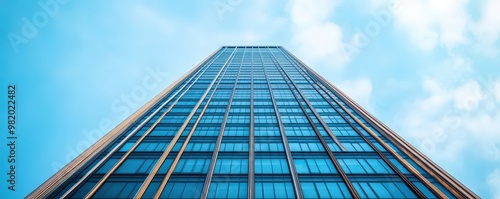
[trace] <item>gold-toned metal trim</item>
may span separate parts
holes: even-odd
[[[277,106],[273,93],[272,89],[265,66],[263,66],[264,73],[266,77],[267,81],[267,85],[268,85],[272,103],[278,123],[279,129],[280,129],[280,133],[285,151],[287,161],[290,172],[292,179],[292,183],[294,187],[295,192],[295,197],[298,198],[303,198],[303,194],[302,190],[298,176],[293,159],[284,128]],[[260,57],[262,60],[262,52],[259,47],[259,51]]]
[[[255,174],[254,169],[255,150],[254,143],[255,143],[254,136],[254,102],[254,64],[253,60],[254,50],[253,48],[249,48],[251,49],[251,69],[250,73],[251,73],[250,102],[250,118],[249,139],[248,164],[248,181],[247,188],[248,186],[247,194],[247,198],[249,199],[253,199],[254,197],[254,192],[255,188],[254,181]]]
[[[301,65],[308,69],[308,71],[312,73],[321,80],[333,90],[338,93],[344,98],[347,103],[351,103],[355,109],[362,110],[366,115],[366,111],[358,106],[353,105],[353,101],[344,94],[338,89],[332,85],[317,73],[311,69],[300,60],[290,53],[285,49],[284,50],[291,56],[295,58]],[[410,167],[412,171],[416,172],[418,179],[422,178],[425,183],[434,191],[438,190],[437,191],[438,195],[445,198],[447,197],[438,189],[417,171],[407,162],[401,157],[393,150],[382,141],[384,147],[388,147],[388,151],[397,155],[395,155],[401,163],[401,158],[404,162],[403,163],[408,167]],[[430,170],[426,167],[422,166],[421,161],[413,159],[415,156],[409,155],[409,151],[405,150],[401,150],[406,154],[414,161],[430,174],[451,192],[457,197],[461,198],[462,196],[456,190],[449,186],[445,182],[441,180],[441,178],[435,175],[433,171]],[[373,136],[375,134],[372,131],[363,124],[362,127]],[[344,110],[352,117],[352,113],[346,110],[345,107],[341,106]],[[353,117],[359,124],[360,121],[355,117]],[[410,151],[410,154],[414,155],[415,151]],[[377,136],[374,136],[377,140],[381,139]],[[389,135],[388,137],[392,138],[393,135]],[[443,170],[440,168],[435,171]],[[384,133],[387,135],[389,133]],[[400,142],[395,142],[398,143]]]
[[[98,182],[90,191],[85,198],[89,198],[93,196],[100,188],[111,175],[126,161],[129,156],[142,142],[156,127],[166,115],[166,114],[170,112],[171,110],[184,95],[186,92],[194,83],[192,83],[189,87],[189,88],[184,90],[184,91],[168,108],[153,124],[134,144],[120,159]],[[125,142],[129,140],[130,137],[128,137],[121,142],[123,143],[118,144],[117,149],[121,147]],[[165,107],[163,106],[162,106],[157,109],[160,110]],[[169,103],[169,99],[165,103],[165,105]],[[109,159],[104,157],[102,161]],[[157,113],[150,115],[151,118],[153,116]],[[110,158],[112,153],[108,153]],[[133,136],[134,133],[129,134]],[[138,130],[142,125],[137,128]],[[89,174],[91,173],[93,172],[89,172]],[[144,121],[147,122],[148,120]]]
[[[293,80],[278,62],[277,59],[272,52],[271,53],[274,59],[276,65],[280,67],[282,72],[281,74],[285,77],[290,81],[292,85],[287,83],[294,97],[298,103],[304,114],[308,120],[311,126],[314,130],[317,136],[329,157],[332,162],[341,176],[344,182],[349,190],[351,197],[356,198],[360,198],[360,197],[347,175],[339,163],[337,159],[333,153],[329,148],[326,142],[320,133],[319,130],[314,123],[312,119],[308,114],[304,107],[300,102],[299,97],[292,90],[296,90],[298,94],[299,94],[313,114],[314,114],[316,118],[322,125],[325,130],[329,130],[326,124],[315,110],[313,106],[311,105],[309,101],[303,94],[300,89]],[[345,148],[339,144],[339,147],[342,147],[343,151],[345,151]],[[296,89],[292,89],[292,86],[295,88]],[[300,66],[295,66],[298,67]]]
[[[399,153],[397,156],[400,161],[405,161],[403,162],[406,166],[411,168],[412,172],[416,172],[418,174],[417,176],[420,180],[424,181],[425,184],[435,192],[437,192],[438,191],[440,196],[443,197],[448,197],[443,193],[435,186],[430,182],[403,158],[399,156]],[[428,172],[428,173],[441,183],[443,186],[455,196],[458,198],[463,197],[458,191],[454,189],[447,183],[442,182],[440,178],[433,173],[435,172]],[[427,171],[424,166],[420,162],[422,161],[415,160],[415,158],[409,155],[407,156],[411,159],[421,167],[425,170]],[[391,153],[396,153],[397,155],[397,152],[396,152],[384,142],[384,147],[387,147],[388,150],[389,148]],[[371,134],[374,135],[373,131],[365,126],[363,124],[362,127]],[[402,151],[406,154],[407,154],[407,152],[404,148]],[[361,122],[356,118],[355,118],[357,122]],[[377,135],[376,140],[380,139]],[[349,114],[351,115],[350,111]]]
[[[192,118],[196,112],[196,111],[202,103],[207,95],[210,91],[214,83],[216,82],[217,78],[215,78],[209,86],[204,94],[198,102],[193,109],[193,110],[189,115],[167,148],[157,162],[151,171],[148,175],[143,183],[134,197],[135,198],[141,198],[150,184],[156,174],[170,153],[175,144],[178,140],[182,133],[185,129],[189,122]],[[173,162],[171,166],[171,168],[175,168],[177,162]],[[221,71],[215,76],[218,77],[222,71],[224,67],[223,68],[222,66]],[[202,118],[200,117],[199,116],[198,120]],[[234,52],[234,50],[231,55],[231,57]],[[194,130],[195,128],[191,129]]]
[[[223,48],[221,47],[213,52],[210,56],[205,59],[173,83],[136,111],[130,116],[122,122],[83,152],[38,187],[27,196],[27,198],[46,198],[58,187],[64,183],[79,170],[90,160],[91,160],[107,147],[107,145],[120,135],[130,124],[138,119],[146,112],[150,109],[150,107],[157,103],[174,88],[186,79],[210,57]]]
[[[180,159],[192,136],[203,116],[211,101],[211,100],[218,88],[229,67],[227,62],[231,63],[233,57],[235,52],[237,51],[237,46],[233,52],[228,59],[212,83],[215,83],[217,79],[219,79],[208,99],[201,112],[199,116],[195,122],[187,137],[175,158],[161,183],[158,188],[153,198],[160,198],[161,194],[162,194],[164,189],[168,182],[170,177],[174,171]],[[209,86],[209,87],[206,93],[201,99],[200,104],[193,110],[197,110],[206,96],[212,88],[213,84]],[[190,116],[188,121],[192,119],[192,116]],[[224,70],[223,74],[220,73]],[[166,159],[163,159],[162,162]],[[180,133],[182,133],[183,129]]]
[[[207,198],[210,186],[215,168],[218,155],[222,142],[225,126],[226,128],[227,121],[230,111],[232,103],[238,82],[240,76],[242,63],[243,63],[243,59],[245,58],[246,49],[245,47],[238,71],[238,73],[234,83],[230,98],[229,97],[228,105],[226,108],[221,126],[219,132],[215,145],[211,160],[202,191],[201,196],[201,198]],[[222,81],[224,77],[220,79]],[[231,65],[232,61],[232,59],[230,63]]]
[[[461,194],[465,195],[466,198],[480,198],[476,194],[466,187],[444,170],[410,144],[377,119],[372,116],[367,112],[363,109],[356,103],[349,98],[351,104],[358,106],[353,108],[360,112],[361,112],[367,117],[369,122],[384,133],[387,137],[400,146],[399,148],[413,160],[421,167],[425,170],[433,177],[439,180],[441,180],[437,178],[444,178],[444,180],[450,182],[453,186],[455,188],[459,190]],[[439,182],[448,189],[453,188],[449,186],[442,181]],[[339,89],[339,94],[343,97],[348,97],[345,95]],[[415,158],[417,158],[423,161],[415,161]],[[407,154],[412,154],[415,156],[411,156]]]
[[[170,100],[174,98],[175,95],[182,93],[177,98],[173,104],[169,106],[169,107],[156,121],[136,142],[120,159],[98,182],[90,191],[84,198],[89,198],[93,196],[101,187],[106,181],[125,161],[128,157],[156,127],[158,124],[164,117],[185,94],[200,77],[200,76],[196,75],[201,71],[199,70],[193,75],[192,75],[188,81],[191,81],[195,76],[199,76],[189,85],[189,88],[185,89],[186,85],[185,85],[173,96],[164,102],[154,113],[149,116],[147,120],[143,121],[140,125],[114,148],[110,153],[106,155],[106,157],[101,160],[98,165],[94,166],[94,168],[83,177],[78,183],[80,183],[85,179],[98,168],[101,163],[107,160],[126,142],[147,122],[170,102]],[[208,67],[207,65],[202,73],[204,73]],[[68,191],[63,197],[65,197]],[[76,187],[77,185],[72,186]]]

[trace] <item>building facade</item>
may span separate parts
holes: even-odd
[[[282,47],[274,46],[224,46],[216,51],[187,74],[157,96],[31,193],[27,198],[249,198],[479,198],[475,194],[430,160],[370,114]]]

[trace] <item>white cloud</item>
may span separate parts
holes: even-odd
[[[479,85],[476,81],[472,80],[470,80],[464,84],[453,91],[452,95],[455,105],[455,107],[461,110],[467,111],[471,111],[477,107],[483,95],[481,91],[481,89]]]
[[[436,131],[442,131],[446,133],[450,139],[443,141],[437,141],[436,143],[443,143],[442,148],[444,150],[450,146],[461,146],[453,142],[464,142],[457,139],[467,135],[467,141],[483,141],[484,136],[488,136],[492,143],[500,141],[500,135],[495,135],[496,124],[500,123],[499,112],[495,112],[489,113],[481,109],[488,100],[493,97],[485,94],[478,82],[474,80],[469,80],[455,86],[443,85],[441,80],[432,77],[423,77],[422,88],[428,93],[427,97],[414,100],[408,107],[402,118],[398,118],[403,125],[405,132],[409,132],[411,137],[415,138],[423,143],[427,139],[432,139]],[[450,151],[452,156],[458,156],[461,152],[459,147],[456,152]]]
[[[368,78],[362,78],[356,80],[346,81],[339,84],[337,84],[338,88],[342,90],[345,93],[351,98],[358,103],[364,108],[369,109],[369,105],[370,97],[372,90],[372,84],[370,79]]]
[[[500,36],[500,11],[499,13],[500,7],[500,0],[487,0],[482,7],[482,14],[480,19],[478,20],[473,32],[476,37],[478,41],[478,45],[480,52],[492,57],[496,56],[499,52],[498,45],[498,40]]]
[[[498,80],[494,83],[493,90],[495,91],[493,91],[497,101],[500,102],[500,79]]]
[[[489,0],[481,1],[480,17],[476,22],[472,19],[467,11],[468,0],[442,0],[438,1],[428,0],[408,0],[406,1],[400,1],[402,10],[399,14],[395,15],[395,26],[401,29],[408,34],[412,43],[421,49],[427,51],[434,49],[438,45],[444,45],[449,50],[461,45],[468,44],[473,44],[475,48],[479,53],[490,57],[494,57],[498,55],[500,51],[499,47],[500,29],[500,11],[500,0]],[[376,7],[380,5],[383,0],[372,0],[372,7]],[[473,38],[467,36],[473,35]]]
[[[339,26],[333,23],[326,22],[322,24],[312,25],[305,28],[301,27],[297,27],[297,30],[295,30],[293,41],[299,45],[299,49],[300,53],[306,55],[305,59],[312,60],[328,60],[328,62],[333,61],[339,65],[343,65],[346,61],[344,55],[341,45],[342,32]]]
[[[298,50],[297,54],[307,62],[313,65],[321,65],[319,63],[332,63],[332,67],[340,67],[346,64],[349,60],[344,52],[342,38],[342,31],[338,24],[329,21],[328,17],[332,15],[339,1],[317,0],[318,1],[305,0],[295,0],[290,3],[290,15],[292,23],[292,42],[297,46]]]
[[[469,18],[465,10],[467,2],[466,0],[442,0],[438,1],[428,0],[419,1],[415,0],[410,0],[406,1],[400,1],[402,10],[399,14],[395,15],[396,26],[402,29],[409,34],[411,41],[420,48],[424,50],[431,50],[438,44],[443,44],[449,49],[467,43],[466,32],[467,34],[466,25]]]
[[[291,6],[291,18],[293,23],[297,25],[304,26],[315,25],[326,20],[332,13],[334,11],[335,7],[338,3],[338,1],[318,0],[314,1],[306,0],[293,0]]]
[[[497,168],[489,175],[487,179],[487,183],[490,188],[492,195],[490,195],[496,199],[500,199],[500,188],[499,190],[500,184],[500,169],[498,168]]]
[[[441,76],[436,74],[436,76],[423,78],[422,85],[423,90],[428,93],[427,97],[415,99],[406,106],[403,113],[394,118],[399,125],[398,130],[405,137],[409,138],[415,145],[421,151],[453,174],[463,172],[468,168],[477,168],[477,162],[471,162],[465,154],[475,154],[474,159],[481,159],[482,169],[492,169],[487,164],[500,164],[500,135],[497,130],[500,123],[500,107],[495,98],[495,94],[486,92],[486,88],[496,84],[500,79],[490,82],[481,82],[474,80],[461,81],[452,85]],[[490,178],[489,183],[492,191],[496,191],[493,187],[499,188],[499,171],[494,171],[497,173],[495,178]],[[490,194],[500,197],[500,192]],[[493,106],[488,108],[488,104],[493,102]],[[459,167],[453,167],[448,165],[462,165]]]

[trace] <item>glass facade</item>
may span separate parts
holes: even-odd
[[[155,101],[143,108],[143,112],[127,122],[121,130],[100,143],[100,148],[91,148],[84,157],[44,183],[28,197],[66,198],[303,198],[473,198],[477,196],[416,150],[283,48],[275,46],[223,46],[169,89]]]

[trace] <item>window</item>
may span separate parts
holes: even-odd
[[[120,174],[137,174],[141,173],[141,174],[145,173],[149,173],[157,159],[132,159],[128,158],[130,159],[126,159],[124,163],[115,171],[115,173]]]
[[[224,182],[213,182],[210,184],[210,188],[208,194],[208,198],[220,199],[239,198],[246,198],[247,196],[247,183],[245,182],[228,182],[230,183]]]
[[[381,159],[338,159],[339,162],[342,167],[346,173],[355,174],[382,174],[393,173],[392,169]]]
[[[310,101],[311,105],[329,105],[329,103],[323,100],[313,100],[315,101],[311,100]]]
[[[322,115],[325,114],[325,115],[328,114],[336,114],[336,113],[335,109],[334,109],[330,107],[326,108],[316,108],[315,110]]]
[[[392,158],[389,158],[389,161],[400,171],[404,174],[410,174],[410,173],[399,161],[394,158],[390,157]]]
[[[250,101],[249,100],[247,101],[240,101],[234,100],[232,103],[232,105],[250,105]]]
[[[331,130],[335,136],[359,136],[357,132],[353,129],[350,127],[330,127]]]
[[[285,82],[283,81],[277,81],[271,80],[271,87],[274,89],[284,88],[285,89],[289,88],[288,85],[285,84],[281,84]]]
[[[386,152],[386,150],[384,147],[383,148],[381,144],[376,142],[376,141],[371,140],[375,147],[382,152]]]
[[[215,143],[197,143],[189,142],[185,150],[188,151],[193,151],[206,152],[210,152],[214,150]]]
[[[328,115],[321,115],[321,117],[325,123],[346,123],[344,119],[339,115],[330,114]]]
[[[235,115],[231,116],[231,114],[227,119],[227,123],[249,123],[250,121],[250,116],[246,115]],[[221,120],[220,124],[222,122]]]
[[[284,148],[282,143],[255,143],[255,147],[254,148],[256,152],[269,152],[280,151],[284,151]]]
[[[139,146],[133,151],[142,152],[158,152],[163,151],[167,148],[168,144],[168,143],[150,142],[143,142],[139,144]]]
[[[260,174],[282,174],[289,173],[288,167],[286,159],[255,159],[255,173]]]
[[[301,182],[301,186],[304,197],[305,198],[352,198],[352,197],[345,184],[340,182]]]
[[[349,142],[342,142],[341,144],[343,145],[346,150],[346,151],[353,152],[351,151],[360,152],[370,152],[374,151],[367,143],[361,142],[363,143]]]
[[[174,152],[178,152],[182,146],[184,144],[180,142],[177,142],[171,150]],[[167,147],[168,149],[168,146]]]
[[[222,90],[218,90],[214,93],[213,97],[216,98],[229,98],[231,94],[231,91]],[[224,84],[220,84],[221,87]]]
[[[259,89],[267,89],[268,87],[268,85],[267,85],[265,80],[263,80],[263,83],[259,83],[256,81],[255,80],[254,88]]]
[[[177,102],[176,105],[194,105],[198,102],[196,101],[185,101],[181,100]]]
[[[248,136],[249,134],[249,127],[226,127],[224,131],[224,136]]]
[[[285,132],[287,136],[316,136],[316,134],[312,128],[310,127],[285,127]]]
[[[179,129],[179,127],[170,127],[160,126],[156,126],[153,131],[148,135],[151,136],[174,136],[177,132]]]
[[[272,115],[256,115],[258,116],[254,116],[254,122],[257,123],[277,123],[276,117]]]
[[[270,96],[270,94],[268,90],[255,90],[254,93],[254,97],[259,98],[269,98]],[[259,88],[267,88],[267,85],[263,84],[254,84],[254,87]]]
[[[354,182],[353,185],[357,191],[361,198],[418,198],[403,182],[372,182],[362,183]]]
[[[260,101],[256,100],[255,102],[254,100],[254,105],[272,105],[272,102],[270,101]]]
[[[210,159],[180,159],[180,160],[175,168],[174,173],[207,173],[208,168],[210,163]]]
[[[201,118],[200,123],[222,123],[223,117],[222,115],[205,115]]]
[[[250,113],[250,109],[248,108],[233,108],[233,106],[230,110],[230,113]]]
[[[211,114],[218,113],[225,113],[226,111],[226,109],[222,108],[207,108],[205,112],[208,113],[213,113]]]
[[[104,174],[108,172],[118,161],[118,159],[116,158],[112,158],[107,161],[106,162],[96,173],[99,174]]]
[[[279,108],[279,112],[282,113],[288,114],[291,113],[291,114],[296,113],[303,113],[302,109],[298,108]]]
[[[121,147],[119,151],[121,152],[125,152],[131,149],[131,147],[136,143],[134,142],[128,142],[126,143]]]
[[[314,174],[337,173],[337,171],[334,166],[330,159],[294,159],[295,166],[297,170],[297,173],[302,174]]]
[[[190,108],[183,108],[179,107],[175,107],[171,109],[170,112],[171,113],[189,113],[193,110]]]
[[[151,127],[151,124],[147,124],[145,125],[141,128],[135,132],[134,136],[140,136],[144,135],[147,130]],[[127,135],[133,132],[137,126],[139,124],[134,125],[132,128],[131,128],[128,130]]]
[[[280,136],[280,132],[278,127],[255,127],[254,131],[254,135],[257,136]]]
[[[246,91],[244,90],[237,90],[233,98],[236,99],[248,99],[250,98],[250,94],[249,90],[245,92],[240,92],[242,91]],[[244,88],[250,88],[250,85],[246,85],[240,84],[238,85],[237,85],[239,89]]]
[[[283,95],[290,95],[288,96],[293,97],[292,92],[289,90],[273,90],[273,94],[274,96]]]
[[[301,116],[293,115],[288,115],[290,116],[285,115],[281,115],[282,122],[285,123],[308,123],[308,121],[305,115],[299,115]]]
[[[272,108],[255,108],[254,111],[256,113],[274,113],[274,109]]]
[[[200,198],[202,189],[203,189],[203,183],[193,182],[168,182],[160,197],[161,198]]]
[[[186,119],[188,115],[166,115],[161,121],[161,123],[183,123]]]
[[[196,136],[218,136],[220,128],[221,127],[197,127],[194,132],[193,135]]]
[[[134,197],[135,194],[139,188],[142,183],[136,182],[112,182],[106,181],[102,186],[96,193],[93,197],[96,198],[130,198]]]
[[[278,198],[295,198],[292,183],[286,182],[256,182],[255,185],[255,197],[258,198],[267,198],[271,199]]]
[[[174,159],[172,158],[167,158],[163,163],[160,168],[158,172],[158,174],[166,174],[167,172],[170,168],[170,166],[171,166]]]
[[[209,105],[211,106],[214,105],[228,105],[228,101],[224,101],[212,100]]]
[[[290,149],[293,153],[294,151],[301,152],[314,152],[325,151],[321,143],[309,143],[304,142],[300,143],[289,143]]]
[[[221,174],[244,174],[248,173],[248,159],[218,159],[215,168],[214,173]]]
[[[281,101],[276,101],[276,104],[279,106],[284,105],[299,106],[299,104],[295,101],[283,101],[279,100]]]
[[[332,152],[337,152],[341,151],[340,147],[335,143],[327,143],[328,146]]]
[[[248,151],[248,143],[222,143],[220,149],[220,151],[229,152],[239,152]]]

